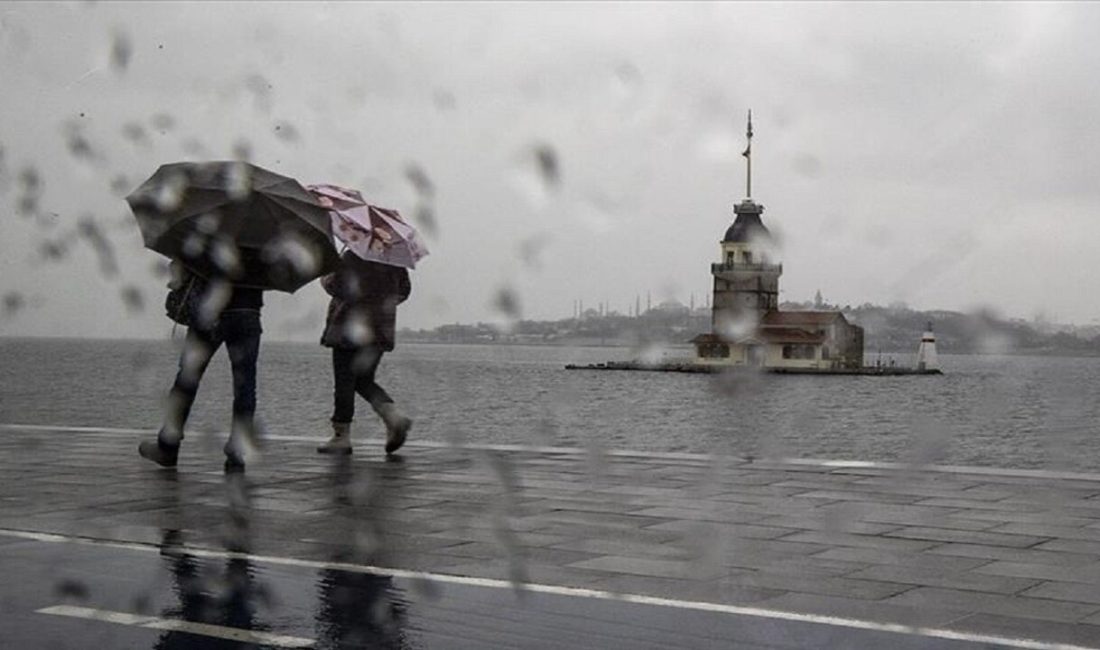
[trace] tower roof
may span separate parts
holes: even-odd
[[[757,204],[750,199],[746,199],[734,207],[736,218],[727,230],[722,242],[772,241],[772,236],[769,230],[763,225],[760,216],[764,210],[764,206]]]

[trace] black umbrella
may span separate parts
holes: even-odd
[[[200,163],[175,163],[163,165],[146,181],[126,198],[137,220],[146,247],[181,262],[194,272],[209,279],[218,278],[243,286],[292,292],[319,276],[335,270],[340,261],[333,245],[330,221],[327,210],[296,180],[244,162],[219,161]]]

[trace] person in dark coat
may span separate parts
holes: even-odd
[[[183,306],[189,313],[189,324],[176,378],[168,396],[163,424],[155,441],[141,441],[138,454],[164,467],[175,467],[185,426],[198,391],[199,383],[209,363],[224,342],[232,369],[233,386],[232,425],[230,437],[224,448],[226,470],[243,469],[245,448],[254,442],[255,426],[257,364],[262,330],[260,313],[263,305],[262,289],[234,285],[224,279],[204,279],[194,274],[177,262],[173,264],[173,277],[170,288],[179,283],[189,283],[188,297]]]
[[[412,421],[398,411],[392,398],[374,379],[384,353],[394,350],[397,306],[408,298],[412,290],[407,269],[362,259],[350,251],[345,251],[341,257],[342,265],[340,270],[321,279],[322,286],[331,297],[321,344],[332,349],[334,385],[334,409],[331,419],[332,437],[317,448],[318,453],[348,454],[352,452],[350,429],[354,415],[356,394],[364,398],[383,421],[387,430],[385,450],[388,455],[404,445]]]

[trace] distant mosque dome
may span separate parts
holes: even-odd
[[[757,204],[750,199],[746,199],[734,207],[736,218],[727,230],[721,243],[734,242],[738,243],[759,242],[767,242],[774,241],[771,233],[762,222],[760,216],[764,210],[764,206]]]

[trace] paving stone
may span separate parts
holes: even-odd
[[[1054,539],[1035,546],[1036,550],[1054,551],[1096,555],[1100,555],[1100,541],[1077,540],[1071,539]]]
[[[1002,534],[979,531],[962,531],[947,529],[927,527],[908,527],[885,533],[883,537],[900,538],[916,540],[930,540],[944,542],[955,542],[1019,548],[1028,548],[1046,541],[1050,537],[1040,537],[1021,535]]]
[[[777,540],[783,542],[801,542],[814,543],[835,546],[844,546],[866,548],[873,548],[904,551],[919,551],[937,545],[933,542],[908,539],[900,539],[882,536],[861,535],[838,532],[818,531],[806,531],[792,534]]]
[[[949,543],[926,550],[925,553],[980,558],[1018,562],[1072,566],[1095,563],[1100,560],[1100,555],[1040,550],[1036,547],[1025,549],[968,544]]]
[[[685,536],[719,536],[727,538],[773,539],[787,535],[795,531],[789,528],[738,523],[734,524],[708,521],[686,520],[688,521],[674,521],[647,527],[646,530],[653,530],[677,532]]]
[[[1096,563],[1080,566],[1062,566],[1046,564],[1000,561],[994,561],[975,569],[976,572],[994,575],[1010,576],[1053,581],[1100,584],[1100,564]]]
[[[946,555],[934,555],[926,551],[914,553],[913,552],[863,548],[838,547],[810,556],[810,560],[836,560],[870,564],[878,564],[916,568],[928,568],[936,570],[965,571],[990,564],[992,560],[985,558],[959,557]]]
[[[883,603],[906,606],[957,609],[980,613],[996,614],[1011,617],[1018,617],[1068,622],[1078,621],[1100,611],[1100,605],[1072,602],[1063,602],[1050,599],[982,593],[978,592],[930,587],[919,587],[883,600]]]
[[[1018,635],[1031,631],[1045,639],[1081,642],[1100,625],[1100,543],[1100,480],[943,468],[842,467],[774,461],[748,463],[722,458],[609,453],[602,473],[593,476],[586,452],[485,451],[411,445],[401,464],[364,456],[342,465],[317,456],[302,442],[271,444],[246,474],[247,503],[232,507],[219,453],[225,432],[197,437],[173,473],[138,462],[133,452],[135,436],[69,434],[27,463],[15,453],[12,436],[0,436],[0,526],[157,544],[168,526],[181,530],[189,545],[224,549],[225,536],[235,533],[232,516],[246,515],[255,551],[310,559],[367,558],[393,567],[507,579],[517,572],[537,582],[714,602],[773,603],[775,609]],[[520,487],[508,492],[491,465],[507,464]],[[354,495],[365,481],[372,487],[364,503]],[[502,545],[501,535],[514,539],[514,546]]]
[[[965,571],[954,571],[923,566],[889,566],[879,565],[845,576],[852,579],[875,580],[905,584],[940,587],[953,589],[1002,594],[1014,594],[1039,584],[1039,580],[1033,579],[982,574]]]
[[[763,526],[772,526],[786,528],[790,530],[808,530],[850,533],[869,535],[879,535],[886,532],[900,528],[897,524],[875,523],[856,521],[850,518],[838,516],[822,517],[802,517],[786,515],[759,518],[756,523]]]
[[[1048,581],[1020,593],[1023,596],[1081,603],[1092,603],[1100,606],[1100,593],[1095,584],[1083,584],[1079,582],[1062,582]]]
[[[895,504],[912,504],[923,499],[924,497],[913,495],[907,495],[882,492],[878,493],[869,491],[844,491],[834,489],[830,490],[817,490],[798,493],[792,496],[801,499],[815,499],[823,501],[850,501]]]
[[[615,540],[601,539],[576,539],[552,545],[551,548],[580,551],[597,555],[615,555],[647,558],[683,560],[689,558],[690,554],[683,544],[672,542],[662,544],[634,543]]]
[[[1071,526],[1062,526],[1051,523],[1047,524],[1013,522],[999,525],[988,532],[1030,535],[1035,536],[1052,537],[1100,542],[1100,529]]]
[[[867,522],[886,523],[905,525],[933,525],[937,521],[957,511],[955,508],[939,507],[933,507],[922,505],[882,504],[866,503],[858,512],[859,520]]]

